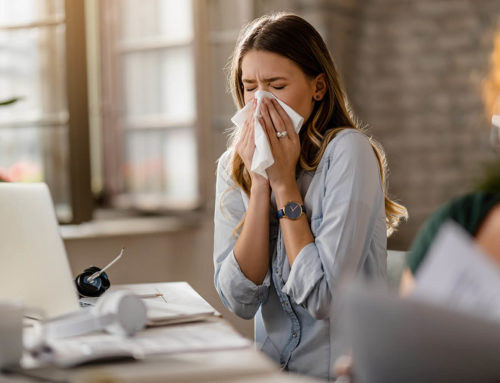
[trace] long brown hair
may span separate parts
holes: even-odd
[[[490,57],[490,69],[488,75],[483,81],[483,97],[486,114],[489,119],[495,114],[500,113],[500,75],[499,77],[500,69],[500,26],[494,35],[493,46],[493,50]]]
[[[333,61],[324,41],[314,27],[297,15],[286,13],[280,13],[261,17],[248,24],[241,32],[229,65],[229,84],[236,104],[240,109],[245,105],[241,66],[243,57],[251,50],[258,50],[276,53],[289,59],[299,66],[306,76],[313,78],[323,73],[326,78],[327,92],[322,100],[315,102],[313,110],[300,132],[301,151],[298,166],[307,171],[315,171],[328,144],[340,130],[355,129],[361,131],[351,116],[345,94]],[[386,179],[387,167],[384,151],[373,139],[369,137],[373,149],[379,164],[381,178],[385,199],[386,222],[388,235],[392,234],[402,218],[407,218],[407,211],[405,207],[389,199],[387,195]],[[250,195],[251,178],[240,156],[233,149],[232,166],[232,176],[236,184],[244,190],[246,194]],[[235,146],[238,132],[234,129],[231,146]],[[236,229],[237,230],[242,226],[243,220]]]

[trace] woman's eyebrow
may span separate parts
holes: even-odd
[[[277,76],[279,77],[273,77],[265,78],[264,77],[263,82],[271,82],[279,80],[286,80],[286,78],[285,77]],[[256,80],[252,79],[242,79],[242,82],[245,83],[253,84],[257,82]]]

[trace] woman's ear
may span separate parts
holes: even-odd
[[[313,93],[313,98],[316,102],[322,100],[325,95],[327,91],[327,87],[325,74],[323,73],[320,74],[314,78],[313,83],[314,90]]]

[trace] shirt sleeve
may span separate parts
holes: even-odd
[[[350,132],[332,140],[324,154],[327,160],[321,170],[324,182],[314,187],[323,187],[317,197],[322,199],[320,203],[322,215],[311,219],[311,227],[316,241],[305,246],[299,253],[292,266],[289,277],[282,290],[310,312],[317,320],[329,317],[336,282],[342,270],[349,268],[354,274],[366,253],[376,218],[384,208],[384,201],[378,164],[371,145],[365,136],[356,132]]]
[[[241,189],[234,184],[227,170],[230,156],[230,152],[226,152],[218,162],[214,222],[214,267],[215,271],[214,278],[215,287],[224,305],[231,311],[242,318],[249,319],[253,318],[260,305],[267,297],[271,279],[269,269],[262,284],[258,285],[248,279],[242,272],[234,255],[233,249],[237,239],[232,233],[246,212],[246,208],[243,199]]]

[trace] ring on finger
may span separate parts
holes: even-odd
[[[287,136],[287,131],[278,131],[277,134],[277,138],[283,138]]]

